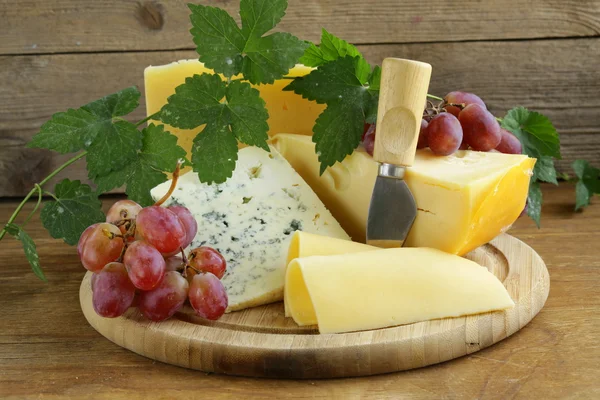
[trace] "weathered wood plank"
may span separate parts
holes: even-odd
[[[341,380],[307,380],[303,381],[241,378],[215,374],[206,374],[153,361],[122,348],[101,337],[84,319],[78,299],[79,284],[85,272],[78,260],[75,249],[48,237],[36,214],[27,228],[36,242],[49,283],[38,281],[24,258],[18,242],[8,237],[1,242],[0,263],[0,316],[2,327],[0,333],[0,398],[19,399],[93,398],[138,400],[150,398],[175,398],[262,399],[266,398],[355,399],[371,398],[386,399],[437,399],[441,398],[472,399],[564,399],[597,399],[600,392],[599,336],[600,328],[600,260],[597,253],[597,244],[600,239],[600,206],[597,201],[582,213],[573,213],[573,186],[543,186],[545,200],[541,230],[536,229],[530,218],[520,218],[509,232],[533,247],[547,264],[551,279],[550,295],[544,308],[530,324],[510,338],[478,353],[445,363],[402,373]],[[17,206],[15,202],[0,203],[0,221],[5,221]],[[21,213],[26,216],[33,206],[30,202]]]
[[[396,43],[558,37],[592,36],[600,33],[600,0],[515,0],[495,1],[465,0],[460,1],[432,0],[425,3],[420,0],[387,0],[375,1],[353,0],[306,0],[302,1],[290,1],[288,11],[279,28],[307,40],[318,41],[322,27],[354,43]],[[86,1],[74,0],[0,0],[0,54],[12,54],[123,50],[158,50],[191,49],[193,44],[188,33],[190,26],[186,1],[180,0],[159,1],[107,0]],[[225,8],[231,15],[238,16],[239,0],[207,0],[199,3]]]
[[[597,68],[597,56],[600,52],[600,38],[587,39],[423,44],[360,46],[361,50],[371,62],[380,62],[384,57],[393,56],[413,58],[432,63],[434,68],[430,93],[442,95],[451,90],[471,90],[483,97],[493,112],[500,116],[513,106],[520,105],[542,112],[551,118],[561,132],[564,159],[557,164],[562,171],[570,170],[570,163],[577,158],[585,158],[600,167],[600,97],[600,72]],[[0,56],[0,98],[0,172],[0,196],[15,196],[25,194],[34,183],[66,159],[40,150],[25,149],[24,145],[37,130],[53,113],[78,106],[112,92],[134,84],[143,87],[143,68],[150,64],[159,65],[179,59],[195,57],[193,51],[154,52],[29,56]],[[80,163],[70,168],[68,175],[73,178],[85,178],[84,164]],[[143,105],[131,118],[138,119],[144,118]]]

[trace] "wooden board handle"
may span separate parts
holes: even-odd
[[[383,60],[374,150],[374,159],[379,162],[405,166],[411,166],[414,160],[423,111],[426,103],[426,99],[432,68],[430,64],[416,61],[396,58],[387,58]]]

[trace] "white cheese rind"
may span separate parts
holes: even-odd
[[[179,204],[188,207],[198,222],[198,232],[191,244],[192,248],[204,245],[213,247],[223,254],[227,262],[227,271],[222,280],[229,298],[229,312],[281,300],[283,296],[283,288],[288,247],[294,232],[299,229],[307,232],[350,240],[348,236],[312,190],[279,153],[271,147],[271,153],[255,147],[248,147],[239,151],[239,156],[233,176],[223,184],[206,185],[200,182],[197,175],[191,172],[180,177],[176,189],[165,205]],[[151,192],[153,199],[160,199],[167,191],[172,182],[168,181],[154,188]]]

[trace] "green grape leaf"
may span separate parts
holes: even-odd
[[[355,57],[358,56],[362,56],[356,47],[328,32],[324,29],[322,29],[321,43],[319,47],[313,44],[308,47],[299,62],[307,66],[313,67],[317,67],[334,60],[347,56]]]
[[[378,74],[372,74],[369,64],[361,57],[346,56],[322,65],[305,77],[296,78],[283,90],[292,91],[310,100],[327,104],[327,107],[319,117],[313,129],[313,140],[316,144],[316,150],[319,157],[321,174],[329,167],[349,156],[359,144],[363,133],[365,120],[370,123],[375,121],[377,113],[378,90],[369,90],[369,78]]]
[[[263,35],[275,27],[284,15],[287,7],[287,0],[240,0],[241,29],[230,15],[222,9],[207,6],[190,4],[188,6],[192,12],[190,17],[193,27],[191,31],[201,61],[209,68],[228,77],[242,73],[245,79],[254,84],[271,83],[288,73],[302,55],[309,44],[288,33],[277,32],[264,37]]]
[[[287,91],[293,91],[305,98],[321,104],[328,104],[332,102],[341,101],[352,103],[364,103],[369,97],[366,85],[370,74],[370,68],[364,59],[360,57],[344,57],[328,63],[313,71],[309,74],[305,76],[296,78],[282,90]]]
[[[54,200],[46,203],[41,213],[41,219],[44,227],[48,230],[52,237],[62,239],[68,244],[73,245],[77,243],[81,234],[88,226],[105,220],[105,216],[101,209],[101,203],[96,194],[88,185],[82,183],[78,180],[72,181],[68,179],[64,179],[55,186]]]
[[[203,74],[187,78],[185,83],[176,88],[175,94],[168,98],[168,102],[161,111],[161,119],[164,123],[180,128],[190,129],[205,125],[194,141],[192,156],[192,164],[201,181],[222,183],[232,174],[237,158],[237,140],[246,144],[256,146],[268,151],[267,138],[268,125],[267,120],[269,116],[265,103],[257,89],[252,88],[247,82],[233,81],[229,83],[222,81],[217,75]],[[224,157],[221,161],[215,157],[220,154]],[[217,143],[210,143],[208,138],[213,138]]]
[[[369,78],[369,90],[378,91],[380,90],[381,72],[381,67],[377,65],[373,68],[373,69]]]
[[[179,160],[184,158],[186,153],[177,143],[177,137],[164,130],[164,125],[151,124],[142,131],[143,139],[143,145],[135,160],[131,162],[124,168],[96,178],[97,192],[102,193],[121,186],[126,185],[126,193],[130,199],[145,207],[155,203],[149,193],[152,188],[167,180],[167,175],[163,172],[173,172]]]
[[[219,118],[223,111],[225,105],[220,101],[225,97],[227,84],[217,75],[205,73],[201,75],[196,75],[186,78],[185,83],[174,88],[176,93],[167,98],[167,102],[160,111],[160,119],[165,123],[178,128],[185,129],[192,129]]]
[[[269,128],[267,121],[269,115],[264,101],[260,96],[259,91],[251,87],[249,84],[236,81],[230,83],[227,87],[226,97],[227,101],[227,108],[232,132],[239,141],[246,144],[259,147],[269,152],[269,148],[267,144],[268,136],[267,132]]]
[[[309,67],[317,67],[322,65],[332,60],[327,60],[320,49],[314,43],[310,43],[308,48],[305,51],[303,55],[299,60],[299,63]]]
[[[22,243],[24,252],[27,259],[34,273],[37,277],[43,281],[47,281],[41,267],[38,254],[35,243],[31,237],[24,231],[22,227],[14,224],[7,224],[5,228],[8,234],[12,235],[16,239]]]
[[[585,207],[589,205],[594,194],[600,194],[600,169],[594,167],[584,160],[577,160],[571,165],[578,179],[576,186],[576,203],[575,210]]]
[[[107,96],[76,109],[72,109],[54,114],[51,119],[42,125],[40,132],[33,137],[27,147],[34,148],[43,148],[63,153],[69,153],[84,149],[89,148],[100,133],[111,130],[114,118],[129,114],[139,106],[140,91],[135,87],[130,87],[123,90]]]
[[[530,111],[523,107],[517,107],[508,111],[507,115],[503,118],[501,126],[513,133],[521,142],[523,146],[523,152],[529,156],[537,158],[544,156],[548,156],[561,159],[559,135],[557,131],[548,118],[541,114],[533,111]]]
[[[86,157],[88,175],[92,180],[97,176],[105,175],[112,171],[119,170],[124,167],[135,158],[137,151],[142,147],[142,135],[135,125],[129,122],[122,120],[118,120],[106,127],[104,131],[98,135],[89,148]]]
[[[536,224],[539,229],[540,227],[540,223],[542,203],[542,193],[539,182],[533,180],[530,184],[529,188],[527,206],[527,212],[528,216],[532,218]]]
[[[533,172],[532,180],[536,181],[540,181],[549,182],[558,185],[557,177],[557,173],[555,168],[553,158],[549,156],[542,156],[538,158],[534,167]]]
[[[341,162],[346,156],[352,153],[360,143],[363,132],[365,117],[364,112],[357,103],[339,101],[328,105],[326,109],[320,114],[316,121],[313,131],[314,131],[313,140],[316,144],[315,150],[317,153],[320,164],[320,174],[323,174],[327,167],[332,166],[337,162]]]
[[[198,173],[199,178],[201,182],[212,183],[222,183],[232,176],[238,156],[238,148],[236,139],[229,129],[225,121],[217,121],[209,123],[202,132],[195,139],[192,148],[192,158],[193,170]]]

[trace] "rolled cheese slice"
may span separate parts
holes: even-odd
[[[309,233],[304,231],[296,231],[292,238],[288,252],[287,265],[295,258],[306,257],[320,255],[340,255],[368,251],[377,249],[377,247],[342,239]],[[290,317],[288,306],[290,300],[286,300],[287,292],[284,285],[284,300],[285,316]]]
[[[288,252],[287,265],[294,259],[320,255],[338,255],[362,252],[379,249],[376,247],[348,240],[320,235],[302,231],[296,231],[293,235]]]
[[[294,259],[287,267],[285,285],[288,295],[286,299],[291,316],[298,325],[318,325],[319,333],[338,333],[376,329],[434,319],[460,316],[510,308],[515,305],[503,284],[485,268],[472,261],[431,248],[396,248],[330,256],[316,256]]]

